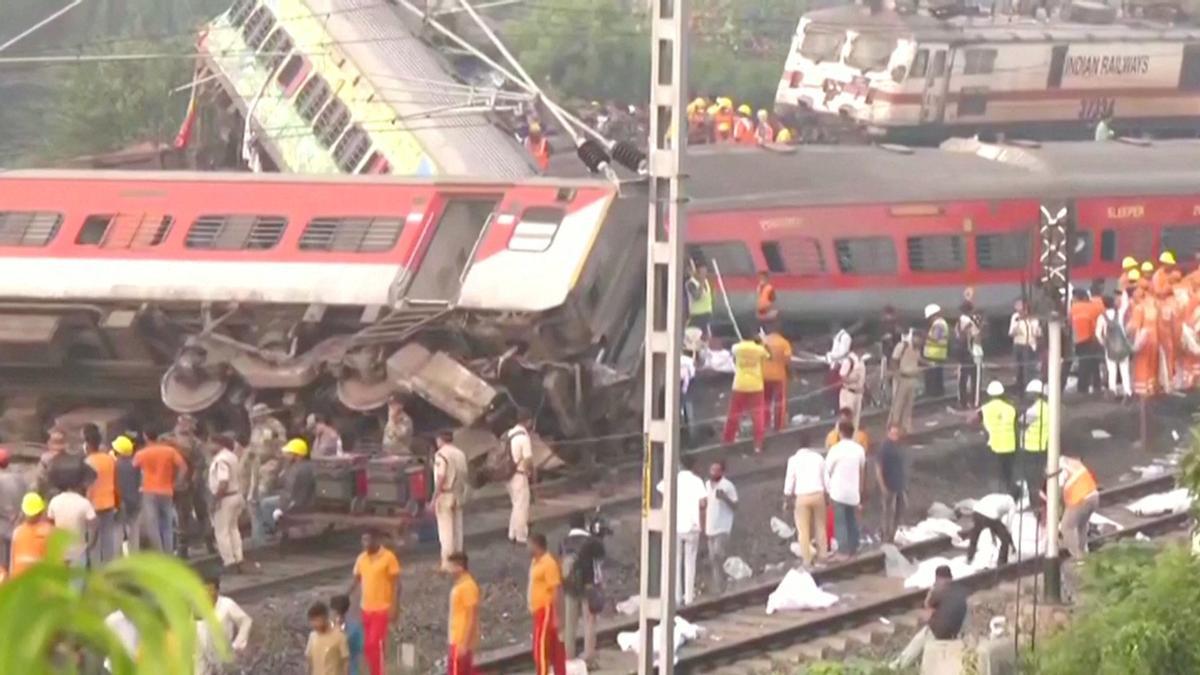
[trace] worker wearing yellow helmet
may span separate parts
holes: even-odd
[[[713,138],[714,142],[727,142],[733,139],[734,126],[737,119],[730,99],[723,97],[717,99],[718,109],[713,115]]]
[[[263,522],[269,532],[274,531],[281,518],[287,515],[311,510],[315,504],[316,492],[315,474],[309,459],[310,449],[309,444],[305,439],[296,437],[288,441],[281,449],[285,462],[280,478],[281,489],[279,494],[271,495],[261,498],[258,507]]]
[[[1130,278],[1131,273],[1137,273],[1139,265],[1136,259],[1131,256],[1125,256],[1122,260],[1122,271],[1117,280],[1117,291],[1122,294],[1132,287],[1134,280]]]
[[[733,137],[736,144],[743,145],[756,145],[756,140],[755,134],[756,126],[753,116],[753,109],[747,104],[743,104],[737,108],[737,115],[734,124],[734,128]]]
[[[775,143],[789,145],[794,143],[794,134],[789,128],[785,127],[778,131],[775,137]]]
[[[111,447],[115,454],[119,456],[128,456],[133,454],[134,448],[134,443],[128,436],[122,435],[115,438],[111,443]]]
[[[42,496],[35,492],[28,492],[23,497],[21,503],[22,522],[13,530],[11,542],[11,565],[8,571],[10,578],[14,578],[42,560],[46,555],[48,540],[54,528],[45,515],[46,503]]]

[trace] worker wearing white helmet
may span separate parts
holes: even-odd
[[[927,363],[925,373],[925,396],[936,398],[944,395],[944,382],[943,367],[949,356],[950,326],[943,316],[939,304],[930,304],[925,307],[924,314],[928,324],[922,355]]]
[[[1018,494],[1014,471],[1017,445],[1017,409],[1004,397],[1005,387],[998,381],[992,381],[987,387],[986,392],[989,399],[980,409],[980,419],[988,436],[988,446],[997,459],[999,469],[1000,491],[1014,496]]]
[[[1039,494],[1045,470],[1045,454],[1049,445],[1049,407],[1046,397],[1046,389],[1041,379],[1032,379],[1026,387],[1025,392],[1032,402],[1023,417],[1023,447],[1027,455],[1024,459],[1024,474],[1028,491],[1036,507],[1041,507]]]

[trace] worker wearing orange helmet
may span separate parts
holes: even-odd
[[[750,106],[746,104],[743,104],[737,108],[734,124],[734,142],[740,145],[756,145],[756,125],[753,116],[753,112]]]
[[[733,109],[732,100],[726,97],[719,97],[717,100],[716,110],[713,114],[713,140],[718,143],[731,141],[733,137],[736,120],[736,116]]]

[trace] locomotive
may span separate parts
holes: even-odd
[[[1111,114],[1122,133],[1193,137],[1200,129],[1200,28],[1144,18],[1119,20],[1114,9],[1094,3],[1074,2],[1055,18],[1042,20],[1019,16],[958,16],[883,9],[877,5],[847,5],[810,12],[800,19],[776,93],[776,112],[797,124],[813,120],[865,138],[931,143],[955,136],[1008,134],[1016,137],[1065,140],[1091,136],[1096,121]]]
[[[333,411],[346,419],[380,421],[378,413],[393,391],[411,394],[418,431],[455,426],[498,430],[518,405],[535,411],[543,436],[574,441],[556,446],[563,460],[585,459],[603,444],[588,440],[637,432],[645,278],[646,178],[607,181],[562,175],[518,180],[152,172],[13,171],[0,174],[0,395],[37,398],[46,413],[99,402],[160,400],[175,411],[217,413],[263,402],[288,409]],[[726,314],[751,324],[757,272],[769,271],[783,318],[792,322],[871,316],[888,303],[912,317],[931,301],[954,307],[969,287],[981,311],[1005,314],[1023,287],[1038,279],[1039,223],[1044,209],[1067,209],[1071,230],[1073,278],[1116,277],[1123,256],[1147,259],[1168,248],[1187,261],[1200,251],[1200,141],[997,144],[958,139],[939,148],[802,146],[798,148],[703,147],[689,152],[687,254],[720,273],[729,304]]]

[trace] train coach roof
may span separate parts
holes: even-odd
[[[1055,143],[1038,146],[994,145],[959,138],[939,148],[908,149],[898,152],[873,146],[800,146],[789,152],[728,146],[700,146],[690,152],[687,163],[689,208],[697,211],[794,206],[802,204],[836,204],[882,202],[913,202],[959,199],[1000,199],[1018,197],[1055,198],[1092,195],[1150,194],[1194,190],[1200,183],[1200,141],[1174,141],[1141,146],[1118,142]]]
[[[1174,26],[1146,20],[1124,20],[1106,24],[1082,23],[1061,20],[1039,21],[1029,17],[958,17],[940,20],[926,14],[901,13],[892,11],[872,13],[866,5],[846,5],[808,12],[805,16],[817,27],[915,36],[920,40],[946,42],[954,44],[977,42],[1017,42],[1028,43],[1065,40],[1077,42],[1147,40],[1200,40],[1200,28],[1192,26]]]

